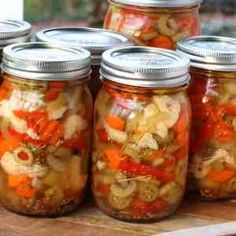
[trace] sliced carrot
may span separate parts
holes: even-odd
[[[31,112],[29,112],[21,110],[15,110],[13,114],[19,118],[27,120],[29,122],[35,122],[42,119],[45,120],[43,119],[48,119],[48,114],[47,112],[42,110],[38,110]]]
[[[29,198],[33,198],[36,192],[36,190],[32,187],[28,185],[20,185],[20,186],[16,188],[16,194],[18,197]]]
[[[125,122],[123,119],[117,116],[113,115],[108,115],[106,119],[106,122],[113,128],[120,130],[124,130]]]
[[[6,152],[12,151],[13,150],[17,148],[18,146],[19,148],[20,143],[19,139],[15,138],[16,137],[12,137],[7,139],[1,140],[0,141],[0,157]]]
[[[155,38],[149,42],[149,46],[156,47],[164,48],[168,49],[172,49],[174,48],[173,43],[171,39],[165,36],[159,36]]]
[[[104,152],[108,160],[110,168],[113,170],[117,170],[119,167],[121,160],[122,156],[119,150],[110,148],[111,149],[108,149],[104,150]]]
[[[11,188],[16,188],[23,184],[24,186],[24,184],[28,184],[29,182],[29,177],[28,177],[24,175],[8,175],[8,187]]]
[[[1,86],[0,89],[0,100],[6,99],[10,94],[11,89],[12,87],[10,83],[6,81],[4,81]]]
[[[211,170],[207,175],[207,178],[213,181],[220,183],[224,183],[228,181],[236,175],[235,171],[228,169],[224,169],[224,170],[219,172]]]

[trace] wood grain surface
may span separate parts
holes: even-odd
[[[0,216],[1,220],[0,229],[0,236],[143,236],[147,235],[168,236],[211,236],[236,235],[236,201],[217,202],[199,202],[191,200],[185,200],[174,216],[160,222],[148,224],[131,224],[118,221],[106,216],[97,209],[93,202],[89,201],[83,203],[81,207],[74,213],[64,217],[56,218],[40,218],[21,216],[8,211],[3,208],[0,208]]]

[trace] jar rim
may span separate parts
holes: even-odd
[[[90,53],[86,49],[80,48],[75,49],[71,48],[63,47],[59,45],[43,43],[19,43],[8,46],[3,49],[3,57],[2,70],[8,74],[29,79],[34,80],[71,80],[80,78],[82,79],[90,74]]]
[[[101,68],[100,72],[101,76],[111,81],[132,86],[153,88],[158,87],[164,87],[181,86],[189,82],[189,59],[186,57],[175,52],[171,50],[157,48],[137,46],[133,46],[129,47],[125,47],[114,49],[109,50],[104,53],[103,52]]]
[[[236,39],[227,37],[213,36],[194,36],[181,40],[177,45],[177,51],[190,58],[190,65],[193,67],[218,71],[236,71]]]
[[[130,46],[134,45],[129,38],[122,34],[113,31],[102,29],[83,27],[57,27],[55,28],[50,28],[41,30],[36,33],[36,40],[40,42],[55,43],[74,48],[78,47],[82,47],[90,51],[91,55],[92,63],[93,65],[100,64],[102,55],[102,53],[109,49],[116,47],[126,46]]]
[[[31,29],[31,24],[25,21],[15,20],[1,20],[0,23],[0,47],[2,47],[13,43],[20,42],[25,42],[29,37],[29,36]]]
[[[170,0],[144,0],[140,1],[134,0],[108,0],[116,3],[132,5],[143,7],[164,7],[168,8],[173,7],[188,7],[195,6],[201,4],[203,0],[174,0],[176,1]]]

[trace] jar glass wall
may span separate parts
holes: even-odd
[[[199,1],[194,1],[198,3],[192,6],[187,6],[184,4],[174,7],[173,2],[163,7],[163,0],[162,4],[158,3],[148,6],[148,4],[135,3],[132,1],[127,1],[111,0],[104,24],[104,28],[123,33],[129,37],[138,45],[143,45],[171,49],[176,49],[176,44],[180,39],[195,35],[200,35],[200,29],[199,8]],[[133,2],[132,4],[128,2]]]
[[[236,137],[235,121],[236,117],[236,105],[235,101],[236,95],[236,40],[232,38],[219,37],[215,36],[199,36],[182,40],[178,45],[178,49],[191,59],[191,68],[190,73],[192,78],[189,89],[189,94],[192,105],[192,126],[190,152],[189,174],[188,189],[192,197],[207,200],[216,200],[236,197],[236,155],[235,151]]]
[[[188,61],[170,50],[153,49],[145,47],[131,47],[114,50],[109,50],[104,54],[101,72],[103,82],[103,86],[98,95],[95,104],[93,153],[92,158],[93,182],[93,191],[95,200],[99,208],[108,215],[122,220],[138,222],[155,221],[171,215],[179,205],[184,195],[187,171],[190,119],[190,105],[186,93],[188,78]],[[176,76],[176,68],[180,69],[181,77]],[[176,78],[179,83],[171,84]],[[139,75],[138,71],[143,71]]]
[[[92,119],[92,113],[93,107],[91,94],[87,84],[88,83],[90,67],[89,52],[83,49],[77,50],[40,43],[26,43],[9,46],[4,49],[3,82],[0,88],[0,109],[1,113],[0,126],[0,154],[1,158],[0,165],[0,193],[3,206],[15,212],[22,214],[40,216],[58,216],[66,214],[76,209],[83,198],[88,176],[88,160],[90,152]],[[31,57],[37,55],[36,59],[31,60]],[[56,69],[57,73],[52,72]]]
[[[189,174],[189,187],[194,197],[198,196],[201,198],[210,200],[230,198],[236,197],[236,166],[235,159],[236,155],[235,150],[236,138],[235,125],[236,107],[235,103],[236,91],[236,72],[216,72],[198,69],[191,69],[192,80],[189,91],[192,104],[193,112],[192,140],[191,145],[191,162]]]
[[[174,90],[143,90],[138,88],[129,90],[125,87],[115,84],[105,83],[98,96],[95,109],[95,121],[93,161],[93,190],[97,204],[103,211],[109,215],[120,219],[137,221],[154,220],[163,218],[172,214],[179,205],[183,197],[185,190],[188,156],[188,150],[190,118],[190,108],[188,99],[185,92],[185,88],[181,88]],[[160,112],[160,110],[165,110],[165,112]]]

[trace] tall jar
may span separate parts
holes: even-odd
[[[202,0],[149,0],[144,0],[140,1],[134,0],[109,0],[110,5],[104,23],[104,28],[123,33],[132,39],[138,45],[143,45],[171,49],[176,49],[176,44],[179,40],[189,36],[199,35],[200,33],[199,7]]]
[[[31,26],[28,22],[24,21],[12,20],[0,20],[0,62],[2,59],[2,49],[6,46],[14,43],[18,43],[25,42],[29,41],[30,37]]]
[[[191,72],[192,80],[189,90],[193,111],[193,118],[191,148],[191,153],[189,175],[189,184],[188,188],[194,197],[209,200],[216,200],[236,197],[236,99],[236,40],[231,38],[201,36],[187,39],[179,43],[179,49],[191,58]]]
[[[3,206],[17,213],[38,216],[60,216],[75,210],[82,200],[87,178],[87,167],[91,136],[92,97],[87,85],[90,72],[90,53],[84,49],[70,49],[43,43],[24,43],[5,47],[3,53],[3,63],[2,67],[4,80],[0,90],[0,111],[1,116],[0,123],[0,193]]]
[[[102,62],[101,75],[103,82],[103,86],[98,95],[95,106],[93,154],[92,158],[93,164],[93,191],[95,200],[99,208],[108,215],[121,220],[137,222],[145,222],[159,220],[172,214],[180,204],[184,194],[187,169],[189,140],[190,110],[189,101],[186,95],[186,89],[189,81],[188,68],[189,60],[174,52],[167,50],[144,47],[130,47],[111,50],[104,53]]]
[[[49,29],[45,29],[38,32],[36,36],[37,41],[55,43],[59,43],[67,46],[74,47],[82,47],[87,49],[91,53],[92,61],[91,60],[92,66],[92,70],[91,79],[89,82],[89,87],[91,91],[94,98],[94,100],[101,86],[101,83],[99,77],[99,72],[101,61],[101,57],[103,52],[109,49],[117,47],[126,46],[130,46],[134,44],[125,36],[111,31],[110,31],[93,28],[53,28]]]

